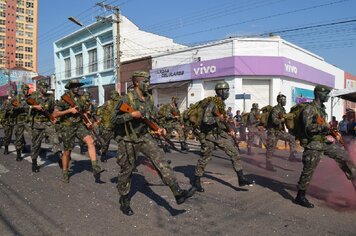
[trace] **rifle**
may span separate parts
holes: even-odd
[[[68,94],[65,94],[61,96],[62,100],[66,102],[71,108],[76,107],[77,107],[77,110],[81,117],[83,121],[86,126],[93,134],[99,142],[102,145],[104,142],[94,127],[94,125],[89,118],[86,113],[80,110],[75,103]]]
[[[135,111],[133,108],[123,101],[121,101],[123,100],[119,101],[115,109],[118,111],[126,113],[131,113]],[[158,131],[160,128],[157,124],[151,121],[145,117],[143,116],[142,115],[140,119],[153,131]],[[163,135],[161,135],[168,144],[175,150],[179,152],[181,152],[180,150],[176,148],[174,144],[167,136]]]
[[[346,148],[344,140],[340,132],[330,127],[329,128],[330,135],[342,145]],[[317,117],[317,122],[319,125],[323,124],[327,124],[325,120],[325,119],[320,116]]]
[[[54,117],[53,116],[53,115],[46,110],[43,109],[42,106],[41,106],[43,114],[50,119],[50,120],[53,124],[56,123],[57,119]],[[31,98],[29,98],[25,101],[30,105],[41,105],[37,102],[36,101],[36,100],[30,97]]]

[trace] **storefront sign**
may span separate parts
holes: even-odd
[[[292,105],[294,105],[303,102],[311,102],[314,98],[314,92],[311,90],[296,87],[292,87]]]
[[[183,65],[179,65],[177,66],[154,69],[150,71],[151,77],[151,81],[150,79],[151,84],[164,83],[180,81],[186,80],[190,80],[191,78],[190,70],[190,66],[189,64],[185,64]]]
[[[234,71],[234,62],[233,57],[229,57],[227,58],[217,59],[192,63],[191,66],[191,78],[194,79],[223,77],[224,76],[233,75]]]
[[[347,79],[346,82],[346,89],[356,89],[356,81],[355,80],[351,80]]]
[[[93,77],[87,77],[79,81],[82,83],[84,83],[84,86],[91,86],[95,85],[95,78]]]

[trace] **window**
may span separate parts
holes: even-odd
[[[34,11],[29,9],[26,9],[26,14],[32,16],[30,15],[34,15]]]
[[[97,50],[95,49],[88,51],[89,57],[89,73],[94,72],[96,72],[98,68],[97,63]]]
[[[0,32],[5,32],[6,30],[6,28],[4,27],[0,27]]]
[[[114,57],[113,48],[113,44],[109,44],[109,45],[104,46],[104,69],[106,69],[113,68],[114,66]]]
[[[26,24],[26,30],[33,30],[33,24]]]
[[[0,17],[6,17],[6,12],[5,11],[1,11],[0,13]]]
[[[17,8],[17,12],[16,10],[17,13],[22,13],[23,15],[24,11],[24,8]]]
[[[33,23],[33,18],[31,17],[26,17],[26,22]]]
[[[32,62],[25,62],[25,67],[31,67],[32,68],[33,67]]]
[[[20,6],[24,6],[24,1],[22,0],[17,0],[17,5]]]
[[[24,29],[24,24],[22,23],[16,23],[17,30],[18,29]],[[0,21],[1,21],[1,20],[0,19]]]
[[[33,33],[31,32],[25,32],[25,36],[31,38],[33,37]]]
[[[16,46],[16,51],[23,51],[23,46]]]
[[[20,66],[23,67],[23,61],[16,61],[15,64],[16,66]]]
[[[17,20],[24,21],[25,19],[26,18],[22,15],[17,15],[16,18]]]
[[[78,54],[75,56],[76,60],[76,73],[77,77],[78,75],[82,75],[83,73],[83,58],[82,54]]]
[[[70,58],[66,58],[65,60],[64,58],[65,68],[65,78],[70,78],[71,76],[71,62]]]
[[[0,9],[6,9],[6,4],[2,3],[0,3]]]
[[[25,47],[25,51],[28,52],[33,52],[33,51],[32,47]]]
[[[16,38],[16,43],[23,43],[24,42],[23,38]]]
[[[0,25],[5,25],[6,23],[6,21],[2,19],[0,19]]]
[[[24,36],[24,31],[20,30],[16,30],[16,34],[17,38],[19,36]]]
[[[26,2],[26,7],[29,8],[33,8],[34,7],[34,3],[32,2]]]
[[[21,53],[16,53],[16,58],[21,59],[23,59],[23,54]]]
[[[33,40],[27,39],[25,39],[25,44],[32,45],[33,44]]]
[[[25,59],[30,60],[32,60],[33,56],[29,54],[25,54]]]

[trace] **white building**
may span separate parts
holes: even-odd
[[[99,105],[104,103],[105,94],[107,94],[114,89],[115,81],[117,77],[116,72],[116,66],[117,46],[116,41],[117,37],[117,22],[113,14],[105,20],[96,22],[88,26],[66,36],[54,42],[54,52],[56,85],[56,98],[58,99],[64,92],[66,83],[71,79],[78,78],[85,84],[84,88],[91,92],[93,98],[98,100]],[[121,62],[169,51],[184,48],[184,46],[174,43],[172,39],[146,32],[141,30],[123,15],[120,20],[120,42]],[[120,91],[120,80],[118,80],[118,88]]]
[[[328,63],[322,58],[308,51],[277,37],[270,38],[232,38],[208,44],[180,50],[173,53],[168,53],[153,57],[152,61],[151,80],[153,87],[153,93],[158,104],[168,103],[172,96],[178,96],[180,100],[180,109],[183,110],[190,105],[206,97],[215,95],[214,87],[217,81],[226,81],[230,86],[230,97],[224,102],[234,110],[249,111],[253,102],[258,102],[261,108],[266,105],[277,105],[276,96],[281,93],[287,96],[286,110],[298,102],[313,99],[313,90],[316,84],[321,84],[340,89],[344,88],[344,71]],[[343,107],[341,102],[337,100],[332,112],[339,120],[343,113]],[[331,110],[331,101],[326,105],[330,120]],[[250,95],[251,99],[242,99]]]

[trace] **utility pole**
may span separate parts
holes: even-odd
[[[121,58],[120,45],[120,10],[118,6],[114,6],[107,4],[102,3],[104,2],[99,2],[101,3],[96,3],[96,5],[101,7],[106,10],[108,10],[114,13],[115,17],[115,18],[112,22],[112,23],[116,23],[116,32],[117,30],[116,39],[116,54],[115,71],[116,75],[115,82],[115,91],[117,91],[120,95],[121,93],[121,84],[120,79],[121,67],[121,63],[120,56]],[[101,19],[103,18],[99,17],[97,18]]]

